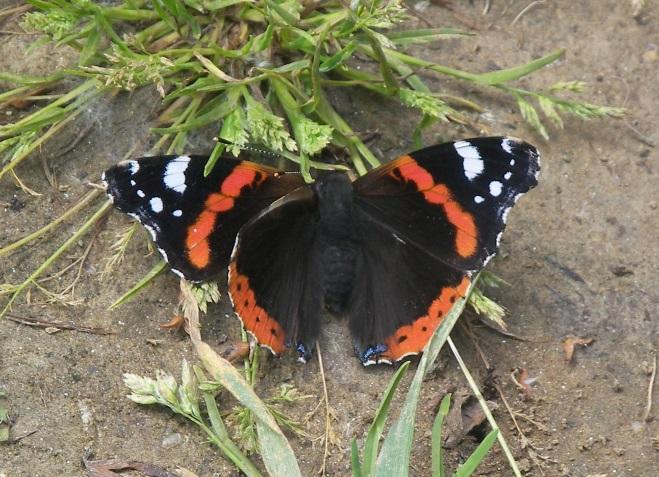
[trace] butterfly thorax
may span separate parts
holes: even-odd
[[[319,176],[313,187],[318,201],[318,233],[317,244],[320,248],[323,274],[322,283],[325,308],[335,314],[343,314],[352,289],[355,275],[355,262],[357,254],[357,247],[354,230],[353,195],[352,183],[346,174],[335,172],[330,172]]]

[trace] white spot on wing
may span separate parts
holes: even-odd
[[[515,159],[511,159],[509,163],[511,165],[509,166],[514,166],[515,164]]]
[[[182,210],[178,209],[172,212],[173,217],[174,216],[177,217],[181,217],[182,215]]]
[[[165,186],[181,194],[185,191],[187,187],[185,181],[185,172],[189,164],[190,158],[189,156],[179,156],[168,163],[165,169],[163,180]]]
[[[135,181],[131,179],[130,184],[132,185],[130,186],[135,186],[136,184],[136,182]]]
[[[132,176],[133,175],[134,175],[139,171],[140,167],[138,162],[133,160],[134,161],[129,161],[128,166],[129,166],[129,170]]]
[[[510,138],[504,138],[502,141],[501,146],[507,153],[512,154],[512,147],[515,141],[514,139]]]
[[[509,180],[512,176],[512,173],[510,172],[506,172],[508,173],[504,174],[504,178],[505,180]]]
[[[490,194],[494,197],[496,197],[500,195],[502,191],[502,183],[497,181],[492,181],[489,185],[489,190]]]
[[[153,211],[154,212],[158,213],[162,211],[163,209],[163,204],[162,200],[158,197],[153,197],[149,202],[150,206]]]
[[[458,141],[453,144],[456,151],[463,159],[463,165],[465,176],[470,180],[472,180],[481,174],[484,169],[484,164],[477,148],[466,141]]]
[[[136,194],[141,198],[144,198],[145,197],[145,193],[141,190],[137,190]]]
[[[474,197],[474,202],[478,204],[483,203],[485,199],[481,196],[478,195]]]

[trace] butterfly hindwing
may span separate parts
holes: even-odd
[[[382,362],[392,363],[410,355],[421,351],[438,325],[450,310],[458,297],[464,296],[470,284],[468,273],[454,268],[431,256],[415,245],[407,242],[374,220],[367,214],[357,208],[356,217],[360,250],[356,266],[354,287],[348,308],[349,326],[355,342],[355,348],[362,363],[366,365]]]
[[[275,200],[293,190],[303,183],[299,175],[281,173],[276,170],[250,162],[229,158],[221,158],[208,176],[204,177],[203,172],[208,156],[160,156],[122,162],[107,170],[102,176],[109,196],[116,207],[134,217],[150,231],[161,253],[175,272],[189,280],[198,281],[208,279],[225,270],[238,231],[251,218]]]
[[[371,172],[355,181],[356,203],[376,221],[394,233],[450,266],[463,270],[479,270],[496,251],[509,210],[520,195],[536,185],[539,170],[538,153],[533,146],[513,138],[491,137],[471,139],[432,146],[399,158]]]
[[[316,196],[310,187],[302,187],[275,202],[245,225],[239,233],[229,267],[229,293],[236,312],[245,327],[261,344],[277,354],[290,346],[295,347],[302,361],[308,360],[318,334],[321,322],[322,296],[319,281],[322,273],[317,246]]]

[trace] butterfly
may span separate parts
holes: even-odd
[[[118,209],[137,219],[149,230],[159,250],[176,274],[190,281],[204,281],[228,273],[228,292],[237,315],[259,344],[277,354],[294,347],[301,362],[309,360],[319,335],[325,311],[347,320],[357,355],[363,364],[392,363],[420,352],[457,299],[466,295],[473,276],[495,255],[510,207],[538,182],[539,154],[534,146],[512,137],[484,137],[434,145],[400,157],[373,170],[353,181],[343,171],[320,172],[312,184],[306,184],[299,173],[288,173],[245,160],[222,157],[208,176],[203,173],[208,157],[192,155],[150,157],[121,162],[105,172],[102,179],[111,200]]]

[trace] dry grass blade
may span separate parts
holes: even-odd
[[[8,320],[29,326],[43,328],[55,328],[59,330],[69,330],[99,335],[108,335],[113,334],[116,332],[104,328],[90,327],[57,321],[52,321],[34,318],[19,316],[8,312],[5,316]]]

